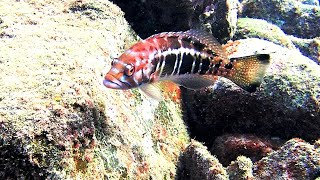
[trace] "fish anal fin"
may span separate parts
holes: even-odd
[[[259,87],[265,74],[265,72],[270,62],[270,55],[268,54],[259,54],[255,55],[236,58],[231,58],[230,60],[235,62],[234,71],[234,72],[231,77],[227,77],[243,89],[249,92],[253,92],[256,91],[257,87]]]
[[[148,96],[158,101],[162,101],[163,100],[162,93],[159,87],[158,87],[154,84],[144,84],[139,87],[147,96]]]

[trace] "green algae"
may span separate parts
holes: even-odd
[[[291,41],[283,31],[278,27],[264,20],[259,19],[247,18],[239,18],[237,24],[237,31],[236,35],[237,39],[250,38],[258,38],[267,40],[279,45],[281,45],[290,49],[295,49],[295,47]]]
[[[178,174],[178,179],[216,179],[220,180],[229,179],[229,177],[225,168],[220,164],[218,159],[210,154],[206,147],[200,143],[194,140],[191,141],[191,142],[185,150],[180,158],[181,163],[178,169],[179,173]]]
[[[236,160],[232,162],[231,163],[227,168],[227,170],[230,179],[235,179],[233,180],[242,179],[244,180],[249,179],[253,179],[253,170],[252,172],[253,165],[252,161],[248,158],[244,156],[238,156]]]

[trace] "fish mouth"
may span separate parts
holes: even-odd
[[[108,73],[107,75],[106,73],[105,79],[103,81],[104,86],[108,87],[106,88],[117,89],[127,89],[130,87],[127,84],[122,82],[117,79],[112,75]]]

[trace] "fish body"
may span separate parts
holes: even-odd
[[[128,89],[138,87],[149,95],[158,99],[161,96],[153,85],[154,82],[165,80],[169,80],[190,89],[198,89],[212,85],[216,81],[219,76],[226,77],[244,89],[250,92],[254,92],[261,83],[263,77],[270,60],[269,54],[257,54],[255,55],[229,59],[218,41],[210,34],[204,31],[192,30],[184,32],[167,32],[154,35],[135,44],[127,50],[118,58],[113,59],[111,70],[107,73],[103,82],[106,87],[116,89]]]

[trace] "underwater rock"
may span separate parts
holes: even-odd
[[[226,168],[230,180],[254,180],[253,172],[252,171],[253,165],[252,161],[248,158],[244,156],[238,156],[236,160],[231,162],[231,164]]]
[[[298,138],[295,138],[288,141],[277,150],[269,153],[260,160],[254,163],[252,162],[250,158],[240,155],[225,168],[219,163],[218,159],[211,155],[205,146],[193,139],[181,155],[177,171],[177,175],[176,179],[233,179],[237,180],[242,179],[246,180],[261,179],[282,179],[280,178],[289,179],[314,179],[319,175],[320,169],[320,163],[319,159],[320,155],[319,146],[319,140],[312,145]]]
[[[207,0],[193,0],[194,12],[192,19],[190,23],[190,27],[196,29],[204,29],[207,31],[211,32],[214,36],[220,40],[220,42],[225,42],[231,38],[235,33],[237,26],[237,21],[239,2],[238,0],[217,0],[213,1]]]
[[[100,0],[96,1],[15,1],[5,0],[0,2],[1,21],[0,28],[0,77],[0,179],[143,179],[171,179],[175,176],[177,163],[180,153],[190,141],[188,135],[186,127],[183,122],[178,104],[168,100],[160,103],[145,96],[137,89],[130,91],[118,91],[105,88],[102,83],[104,75],[109,68],[113,57],[129,47],[138,40],[126,21],[120,8],[109,2]]]
[[[320,152],[319,148],[309,144],[302,140],[297,138],[291,140],[286,142],[279,150],[275,151],[268,156],[255,163],[253,166],[253,174],[256,179],[305,179],[314,179],[319,176],[320,170]]]
[[[300,1],[302,4],[313,5],[319,6],[320,4],[319,5],[319,0],[297,0]]]
[[[280,146],[280,141],[271,139],[264,138],[260,138],[256,136],[247,134],[225,134],[227,135],[220,136],[216,138],[210,150],[213,155],[216,155],[220,162],[226,167],[231,161],[236,160],[237,156],[243,155],[250,158],[253,163],[265,156],[269,153],[272,152]]]
[[[192,136],[207,144],[211,147],[212,139],[225,133],[254,134],[260,137],[267,135],[271,137],[278,137],[285,140],[295,137],[299,137],[308,140],[313,140],[320,137],[320,68],[316,63],[300,54],[297,50],[291,50],[272,43],[267,41],[256,39],[245,39],[234,42],[234,48],[232,57],[238,57],[260,53],[270,53],[271,57],[271,64],[268,69],[264,78],[264,81],[255,93],[249,93],[243,90],[230,81],[224,78],[220,78],[216,85],[208,88],[196,91],[182,89],[181,95],[183,100],[183,106],[184,118],[188,124]]]
[[[237,24],[237,30],[235,36],[232,38],[235,40],[249,38],[255,38],[264,39],[272,42],[276,44],[281,45],[290,49],[299,49],[301,53],[319,64],[320,62],[320,42],[319,38],[307,39],[298,38],[291,35],[286,35],[279,27],[272,24],[266,21],[261,19],[245,18],[239,18]]]
[[[228,179],[228,176],[223,166],[219,163],[218,159],[211,155],[210,153],[205,146],[198,142],[194,140],[192,140],[192,141],[187,147],[181,156],[177,172],[178,171],[176,179],[182,179],[180,180],[188,179],[192,180],[205,179],[212,180],[216,179],[219,180]]]
[[[237,22],[237,30],[233,39],[236,40],[250,38],[257,38],[267,40],[279,45],[281,45],[290,49],[295,49],[295,47],[290,38],[277,26],[267,22],[267,21],[261,19],[247,18],[239,18]]]
[[[302,54],[308,57],[317,63],[320,64],[320,37],[318,37],[311,39],[304,39],[298,38],[291,36],[289,36],[289,37],[295,46],[299,49]]]
[[[320,18],[320,6],[316,5],[304,4],[296,0],[246,0],[241,2],[242,10],[241,17],[246,17],[262,19],[266,20],[280,27],[286,34],[293,35],[300,38],[314,38],[320,36],[319,26]]]

